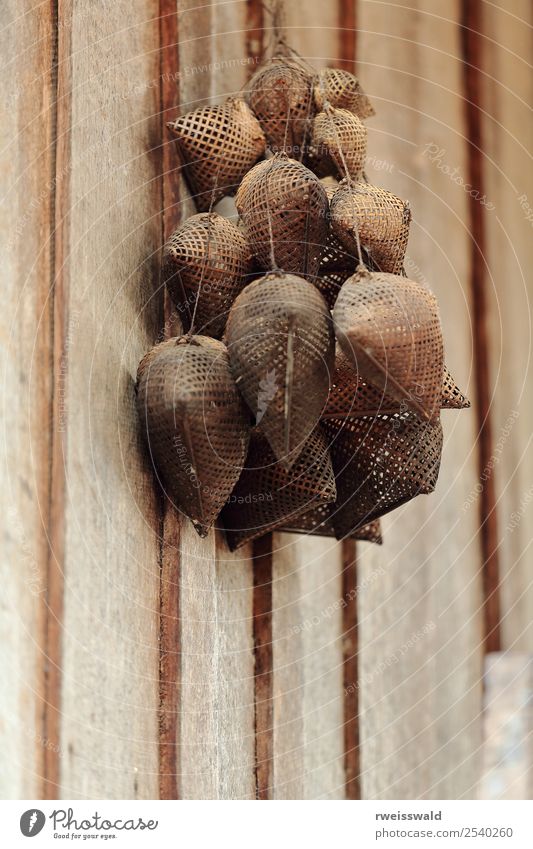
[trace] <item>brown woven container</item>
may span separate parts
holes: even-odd
[[[349,253],[332,232],[331,226],[329,225],[320,261],[318,276],[312,281],[324,297],[329,308],[332,309],[344,281],[354,273],[358,264],[356,256]],[[339,186],[338,182],[329,177],[321,180],[329,201]]]
[[[313,110],[312,87],[312,76],[295,61],[288,57],[276,56],[254,74],[248,85],[247,102],[261,125],[270,147],[274,152],[283,151],[295,158],[299,158],[306,133],[308,122]]]
[[[266,440],[257,431],[253,434],[245,467],[233,492],[222,512],[221,519],[225,528],[229,547],[232,550],[281,526],[316,506],[334,501],[336,493],[334,476],[326,440],[320,428],[316,428],[307,440],[298,458],[289,471],[277,462]]]
[[[438,416],[442,392],[444,367],[442,333],[437,302],[433,294],[419,284],[404,277],[377,272],[373,274],[365,270],[355,274],[344,283],[334,307],[333,315],[337,337],[344,351],[364,379],[421,417],[431,419]]]
[[[329,537],[335,537],[336,535],[331,517],[337,509],[335,504],[322,504],[293,519],[283,526],[277,529],[279,531]],[[382,545],[381,523],[377,520],[354,530],[344,538],[370,542]]]
[[[359,118],[346,109],[328,109],[318,113],[314,119],[310,147],[310,156],[316,160],[331,160],[334,164],[336,170],[339,175],[346,177],[346,169],[352,180],[358,180],[362,175],[365,161],[367,145],[367,133],[366,128]],[[325,173],[330,173],[328,168]]]
[[[249,416],[235,385],[230,369],[227,351],[223,343],[203,336],[193,336],[189,342],[184,336],[168,340],[153,348],[140,363],[137,378],[137,401],[139,417],[159,482],[176,507],[190,518],[200,536],[205,536],[231,492],[242,470],[248,448],[250,429]]]
[[[401,412],[402,404],[365,380],[355,369],[351,360],[346,356],[341,348],[337,345],[336,354],[335,371],[326,407],[323,414],[322,419],[368,416]],[[461,393],[445,365],[441,400],[440,405],[441,409],[462,409],[470,406],[468,399]]]
[[[322,425],[328,435],[337,488],[337,509],[332,519],[337,535],[342,536],[349,534],[354,526],[366,524],[380,517],[420,494],[428,494],[434,490],[439,472],[443,437],[440,422],[422,422],[410,412],[388,416],[366,417],[347,420],[330,420]]]
[[[185,114],[167,125],[176,138],[178,149],[184,164],[184,172],[199,211],[209,211],[212,201],[216,202],[225,196],[234,194],[244,175],[264,155],[266,142],[260,125],[246,103],[241,99],[228,98],[223,104],[200,108]]]
[[[303,165],[281,154],[255,166],[242,181],[236,196],[236,205],[243,222],[245,234],[261,267],[266,270],[272,270],[272,246],[276,265],[287,272],[312,277],[317,274],[322,250],[327,235],[328,223],[327,219],[328,203],[324,188],[316,176]]]
[[[245,237],[232,222],[215,213],[200,213],[192,216],[172,233],[163,250],[162,277],[167,286],[172,299],[180,315],[184,329],[189,330],[197,296],[198,300],[195,319],[195,329],[199,332],[217,338],[223,334],[228,311],[235,298],[245,285],[252,270],[252,253]]]
[[[411,214],[408,204],[391,193],[363,181],[350,185],[344,180],[330,202],[331,230],[348,251],[356,255],[357,247],[356,232],[358,232],[361,245],[375,266],[379,270],[397,274],[401,274],[407,246]]]
[[[328,68],[320,70],[314,86],[314,100],[317,111],[322,110],[327,102],[334,107],[349,110],[359,118],[365,119],[374,115],[375,111],[356,77],[348,71],[334,68]]]
[[[305,442],[318,422],[326,402],[334,365],[334,341],[331,318],[324,300],[312,284],[301,278],[291,275],[271,274],[248,285],[235,301],[229,315],[225,334],[232,370],[239,389],[278,460],[287,467],[294,463]]]

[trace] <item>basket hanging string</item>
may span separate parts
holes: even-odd
[[[324,103],[323,110],[329,114],[331,125],[333,129],[346,180],[350,189],[353,189],[353,181],[350,172],[349,172],[336,126],[332,116],[333,108],[327,98],[324,82],[323,78],[319,78],[319,83]],[[355,204],[352,196],[353,223],[356,240],[359,266],[365,267],[363,259],[359,233],[359,229],[357,223]]]
[[[209,262],[212,233],[212,213],[218,187],[218,184],[222,163],[220,163],[216,175],[211,195],[211,198],[208,212],[206,252],[204,261],[202,267],[199,284],[196,294],[189,330],[186,335],[187,342],[190,342],[194,333],[194,327],[199,300],[207,266]]]
[[[270,250],[270,260],[273,274],[280,275],[282,272],[277,263],[275,252],[272,215],[270,204],[269,183],[269,179],[276,165],[276,156],[274,156],[271,161],[270,167],[266,176],[265,185],[266,200],[267,220],[269,232]]]

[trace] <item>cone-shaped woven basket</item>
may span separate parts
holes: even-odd
[[[401,412],[402,404],[365,380],[355,369],[351,360],[346,356],[341,348],[337,345],[336,354],[335,372],[326,407],[322,419],[367,416],[397,412]],[[461,409],[469,407],[470,403],[464,394],[460,391],[445,365],[440,408],[445,409]]]
[[[350,278],[343,284],[333,310],[336,335],[344,352],[364,379],[421,417],[430,420],[438,416],[442,393],[444,367],[442,333],[437,302],[433,294],[421,285],[404,277],[363,270]]]
[[[397,274],[401,273],[408,241],[411,212],[408,204],[391,193],[363,181],[351,185],[344,180],[330,202],[331,230],[348,251],[355,254],[357,250],[356,232],[358,232],[361,245],[377,269],[383,271]]]
[[[238,293],[243,289],[252,270],[252,253],[245,237],[232,222],[215,213],[200,213],[192,216],[172,233],[163,250],[162,276],[180,316],[184,329],[189,330],[195,304],[198,297],[194,327],[200,332],[219,339],[224,330],[228,311]]]
[[[322,424],[328,436],[337,486],[337,508],[332,518],[337,535],[342,537],[351,533],[353,527],[373,521],[420,494],[428,494],[434,490],[439,472],[443,438],[440,422],[422,422],[410,412],[384,416],[328,421]]]
[[[348,110],[361,119],[365,119],[374,115],[375,111],[371,104],[369,99],[362,89],[358,79],[348,71],[334,68],[327,68],[319,71],[314,87],[314,100],[317,111],[322,110],[327,102],[334,107]]]
[[[223,343],[203,336],[193,336],[190,341],[180,337],[165,341],[151,350],[140,363],[137,378],[137,403],[139,416],[150,454],[159,480],[176,507],[188,516],[201,536],[206,535],[233,489],[245,462],[250,432],[249,416],[235,385],[230,369],[227,351]]]
[[[295,518],[282,527],[278,528],[278,531],[330,537],[336,537],[335,531],[331,517],[337,508],[335,504],[322,504]],[[382,544],[382,538],[380,522],[376,520],[353,531],[346,538]]]
[[[232,195],[246,173],[264,155],[266,143],[264,135],[259,123],[244,100],[229,98],[223,104],[200,108],[187,113],[167,125],[175,137],[184,166],[185,174],[199,211],[209,211],[212,201],[216,202],[226,195]]]
[[[305,276],[315,276],[318,271],[320,259],[328,228],[328,203],[325,189],[315,175],[303,165],[281,154],[255,166],[242,181],[236,196],[236,205],[243,222],[244,232],[261,267],[266,270],[272,269],[272,248],[276,265],[284,271]]]
[[[262,127],[270,147],[275,152],[284,151],[294,158],[299,157],[307,129],[307,125],[313,109],[312,88],[312,76],[296,62],[289,58],[278,56],[271,60],[254,74],[248,86],[247,101]]]
[[[327,398],[334,365],[334,339],[330,314],[322,296],[310,282],[292,275],[271,274],[248,285],[235,301],[228,318],[225,336],[234,378],[260,429],[267,439],[278,461],[287,467],[294,463],[306,440],[319,421]]]
[[[262,536],[316,506],[333,502],[336,494],[335,483],[328,447],[323,433],[318,426],[307,440],[297,460],[289,471],[276,462],[269,445],[262,435],[257,432],[253,434],[245,468],[221,515],[221,519],[225,528],[229,547],[233,550],[246,542]]]
[[[317,278],[312,279],[315,285],[324,297],[329,308],[332,309],[342,285],[356,270],[357,262],[356,256],[348,252],[333,233],[330,225],[328,230],[322,254]],[[338,188],[338,183],[329,176],[321,181],[329,201]]]
[[[347,170],[349,176],[354,180],[358,180],[362,175],[364,167],[367,147],[367,131],[360,119],[351,112],[345,109],[328,109],[318,113],[314,119],[310,147],[311,158],[318,160],[322,159],[331,160],[334,164],[338,174],[345,178]]]

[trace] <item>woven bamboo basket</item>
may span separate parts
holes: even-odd
[[[295,521],[297,517],[315,507],[334,501],[336,494],[335,481],[326,439],[319,426],[308,438],[298,458],[289,471],[279,464],[265,438],[258,431],[253,434],[245,467],[232,494],[222,512],[221,520],[226,532],[229,548],[233,550],[289,522]]]
[[[140,363],[137,378],[137,403],[139,416],[150,455],[158,480],[176,508],[189,517],[200,536],[205,536],[217,517],[239,477],[246,458],[250,432],[249,416],[235,385],[230,369],[227,351],[222,342],[202,336],[194,336],[189,340],[185,337],[173,338],[154,347]]]
[[[331,172],[328,162],[332,162],[335,168],[336,173],[343,177],[349,176],[354,180],[359,180],[362,176],[365,162],[367,146],[367,130],[361,120],[351,112],[345,109],[327,109],[314,116],[310,147],[310,155],[313,160],[319,161],[324,160],[326,164],[322,166],[326,174]]]
[[[192,216],[172,233],[163,250],[162,269],[162,278],[180,315],[184,329],[189,330],[196,301],[195,329],[214,338],[220,338],[224,329],[229,309],[235,298],[248,282],[253,266],[251,250],[245,237],[232,222],[215,213],[200,213]]]
[[[179,152],[184,164],[184,172],[199,211],[208,211],[211,205],[227,195],[233,195],[245,174],[265,154],[266,142],[261,126],[246,103],[242,99],[228,98],[223,104],[199,108],[185,114],[167,125],[175,137]]]
[[[321,416],[327,399],[334,366],[334,341],[331,318],[325,302],[312,283],[293,275],[271,274],[248,285],[235,301],[228,318],[225,336],[234,378],[260,429],[267,439],[278,461],[288,468],[294,462]]]
[[[331,199],[330,204],[330,215],[332,231],[347,251],[355,254],[357,250],[356,232],[358,232],[361,245],[377,270],[398,274],[401,274],[407,246],[411,216],[409,205],[391,193],[363,181],[351,185],[344,180]]]
[[[334,307],[333,314],[337,338],[344,352],[364,379],[418,415],[430,420],[438,416],[442,392],[444,370],[442,333],[437,302],[433,294],[419,284],[406,278],[391,274],[371,273],[365,270],[355,274],[344,283]]]
[[[337,536],[348,536],[354,526],[366,524],[379,518],[420,494],[429,494],[436,486],[441,459],[443,436],[440,421],[424,422],[409,412],[373,417],[365,417],[346,420],[329,420],[322,424],[328,436],[337,489],[337,505],[343,509],[337,509],[333,519]]]
[[[300,157],[307,130],[309,119],[313,112],[312,83],[312,75],[291,58],[284,56],[275,56],[263,67],[256,72],[248,85],[247,102],[261,125],[272,152],[285,152],[296,159]]]
[[[334,107],[349,110],[361,120],[374,116],[375,112],[368,97],[364,92],[357,78],[351,73],[342,69],[330,68],[320,70],[313,88],[314,100],[317,111],[321,111],[327,102]]]
[[[332,518],[336,510],[336,504],[322,504],[288,522],[282,527],[278,528],[278,531],[328,537],[336,537],[336,533]],[[382,544],[382,536],[380,522],[376,520],[354,530],[343,538],[353,539],[360,541],[366,541],[377,544]]]
[[[316,176],[303,165],[281,154],[255,166],[242,181],[236,196],[236,205],[242,220],[245,234],[261,267],[271,271],[273,257],[276,266],[286,272],[313,277],[317,275],[328,228],[328,202],[324,188]]]
[[[322,419],[340,418],[389,414],[401,411],[402,404],[365,380],[354,367],[352,362],[345,354],[340,346],[337,346],[336,353],[335,371],[327,403]],[[441,409],[463,409],[469,407],[470,403],[464,394],[460,391],[446,366],[445,365],[440,405]]]

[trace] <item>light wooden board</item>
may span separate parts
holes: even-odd
[[[531,655],[510,652],[489,654],[486,659],[485,676],[485,691],[483,725],[483,752],[482,771],[478,799],[511,799],[531,800],[533,791],[533,660]]]
[[[202,542],[188,521],[183,520],[180,554],[180,640],[181,662],[179,737],[178,749],[179,795],[183,798],[255,798],[254,754],[254,671],[252,609],[253,599],[253,576],[250,550],[246,549],[233,556],[229,553],[222,537],[213,533]],[[243,5],[218,3],[199,8],[195,2],[180,2],[179,54],[180,58],[180,89],[182,109],[219,101],[223,95],[232,94],[242,86],[246,77],[245,51]],[[195,212],[189,200],[183,206],[183,216]]]
[[[464,507],[476,485],[475,418],[473,412],[443,413],[445,444],[437,492],[428,497],[422,496],[383,520],[384,549],[361,547],[359,559],[360,685],[362,782],[363,798],[459,798],[473,795],[479,760],[481,692],[481,583],[476,506]],[[465,392],[473,389],[469,291],[467,195],[426,153],[426,145],[435,145],[445,165],[466,176],[459,48],[458,3],[438,2],[429,10],[420,2],[412,8],[361,2],[359,9],[358,74],[378,113],[370,122],[368,178],[411,202],[413,218],[405,268],[411,277],[428,283],[439,298],[448,364]]]
[[[275,534],[273,545],[273,607],[272,628],[273,650],[273,784],[271,795],[275,798],[345,798],[344,749],[342,622],[342,547],[330,540],[294,535]],[[333,63],[338,53],[337,4],[314,5],[312,19],[304,2],[287,3],[285,20],[287,40],[309,63],[318,68]],[[340,605],[332,616],[325,615],[323,611],[336,604]],[[318,624],[298,630],[303,623],[318,620]]]
[[[3,68],[1,96],[4,108],[0,132],[0,171],[2,175],[2,201],[0,215],[3,307],[0,319],[0,352],[2,441],[1,538],[0,579],[3,587],[0,622],[1,685],[0,710],[0,798],[32,798],[41,796],[46,754],[57,744],[48,739],[43,718],[46,640],[48,487],[50,442],[48,426],[51,408],[51,376],[49,357],[51,342],[51,303],[49,290],[51,251],[51,217],[53,213],[53,114],[52,47],[53,28],[50,8],[34,11],[29,3],[11,2],[4,4],[0,37]]]
[[[531,278],[533,211],[533,191],[531,102],[533,93],[533,79],[530,66],[533,11],[527,0],[519,0],[512,4],[498,2],[484,6],[483,75],[483,162],[487,199],[496,207],[486,213],[488,280],[490,318],[492,402],[491,409],[494,437],[494,469],[498,501],[497,511],[501,589],[502,625],[502,648],[525,652],[533,652],[533,583],[531,575],[531,520],[533,513],[531,422],[533,395],[531,364],[531,300],[533,293]]]
[[[63,237],[63,265],[57,269],[65,294],[65,338],[62,359],[65,371],[63,465],[65,485],[64,596],[61,697],[61,794],[68,798],[158,798],[159,615],[159,516],[153,480],[140,439],[135,410],[134,383],[138,361],[157,337],[159,306],[154,296],[160,233],[160,192],[155,157],[149,153],[159,134],[159,52],[158,3],[127,7],[107,3],[93,6],[62,4],[60,71],[64,84],[59,129],[69,140],[57,166],[69,174],[67,198],[59,214]]]

